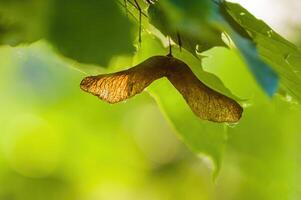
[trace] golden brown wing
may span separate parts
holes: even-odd
[[[202,119],[217,122],[226,122],[233,123],[238,121],[241,117],[243,110],[241,106],[235,101],[230,98],[223,95],[215,91],[208,87],[199,80],[185,63],[176,59],[170,61],[172,66],[174,66],[168,75],[169,80],[182,95],[194,113]]]
[[[109,103],[117,103],[121,101],[125,100],[135,95],[140,93],[149,85],[154,81],[166,75],[166,69],[162,66],[166,60],[164,56],[156,56],[158,57],[153,57],[134,67],[123,71],[111,74],[87,77],[82,80],[81,84],[81,88],[85,91],[90,93]]]

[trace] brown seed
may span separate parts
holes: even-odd
[[[182,95],[194,113],[202,119],[217,122],[224,122],[235,123],[241,118],[243,110],[241,106],[237,102],[230,98],[213,90],[205,85],[197,78],[186,64],[178,59],[167,56],[154,56],[132,68],[126,70],[111,74],[92,76],[84,78],[81,83],[81,88],[85,91],[90,93],[109,103],[117,103],[140,93],[154,81],[165,76]]]

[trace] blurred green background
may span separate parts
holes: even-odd
[[[300,131],[301,107],[295,103],[289,97],[285,98],[278,95],[272,100],[266,97],[257,85],[236,53],[222,48],[217,48],[208,52],[209,57],[204,60],[205,69],[219,75],[226,85],[238,96],[252,98],[239,125],[228,129],[229,139],[225,151],[221,170],[216,180],[212,180],[210,162],[205,158],[196,156],[179,141],[175,132],[165,119],[153,99],[145,92],[126,102],[115,105],[109,105],[80,90],[78,85],[85,74],[76,68],[77,64],[58,57],[43,40],[28,47],[9,48],[5,47],[0,48],[1,60],[0,152],[0,200],[90,199],[121,200],[143,199],[147,200],[168,199],[190,200],[215,199],[299,199],[301,195],[301,158]],[[120,57],[112,60],[111,66],[127,65],[130,59]],[[102,70],[92,66],[85,66],[84,70],[95,73]]]
[[[145,92],[124,103],[109,105],[80,90],[79,83],[86,74],[104,73],[104,69],[89,65],[84,66],[58,56],[46,42],[40,41],[28,46],[13,48],[5,46],[0,47],[0,113],[0,200],[215,200],[301,200],[301,107],[289,96],[277,94],[273,99],[269,99],[261,90],[236,52],[221,48],[215,48],[206,53],[207,57],[204,61],[204,69],[219,76],[229,89],[240,98],[247,99],[244,116],[239,124],[228,128],[228,141],[224,152],[221,170],[215,180],[212,179],[212,164],[208,158],[195,155],[182,143],[173,127],[164,116],[151,96]],[[114,57],[110,62],[111,70],[117,70],[122,66],[129,66],[132,62],[131,57]],[[162,51],[162,47],[156,47],[144,37],[144,45],[150,48],[143,51],[141,57],[146,57],[153,53]],[[298,41],[298,33],[295,29],[294,40]]]

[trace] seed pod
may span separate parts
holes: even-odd
[[[213,90],[200,81],[193,73],[187,64],[175,58],[167,56],[154,56],[132,68],[115,73],[88,77],[84,78],[81,84],[81,88],[85,91],[90,93],[109,103],[117,103],[140,93],[154,81],[165,76],[182,95],[194,113],[202,119],[217,122],[225,122],[234,123],[238,121],[241,117],[243,110],[241,106],[237,102],[230,98]]]

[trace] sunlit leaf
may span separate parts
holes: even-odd
[[[207,156],[212,162],[212,166],[216,175],[220,168],[222,159],[222,155],[223,151],[227,138],[225,126],[226,125],[201,120],[195,116],[187,104],[181,96],[169,82],[165,79],[160,79],[153,84],[148,88],[148,92],[153,96],[168,120],[178,133],[179,138],[190,148],[192,149],[192,151],[201,156]]]
[[[277,91],[278,87],[278,76],[272,68],[266,62],[262,60],[257,49],[256,44],[254,44],[249,35],[244,28],[239,25],[232,17],[229,13],[231,10],[226,3],[220,3],[218,9],[222,17],[223,18],[219,18],[219,22],[224,24],[227,32],[239,50],[241,54],[255,78],[260,85],[269,96],[273,96],[273,94]]]
[[[247,30],[253,40],[256,44],[260,55],[279,75],[281,79],[281,85],[285,90],[289,94],[295,97],[300,101],[301,99],[301,83],[300,85],[301,77],[300,73],[301,55],[300,50],[296,46],[285,39],[274,31],[266,24],[262,21],[256,18],[245,9],[238,4],[231,3],[227,3],[227,11],[240,26]]]

